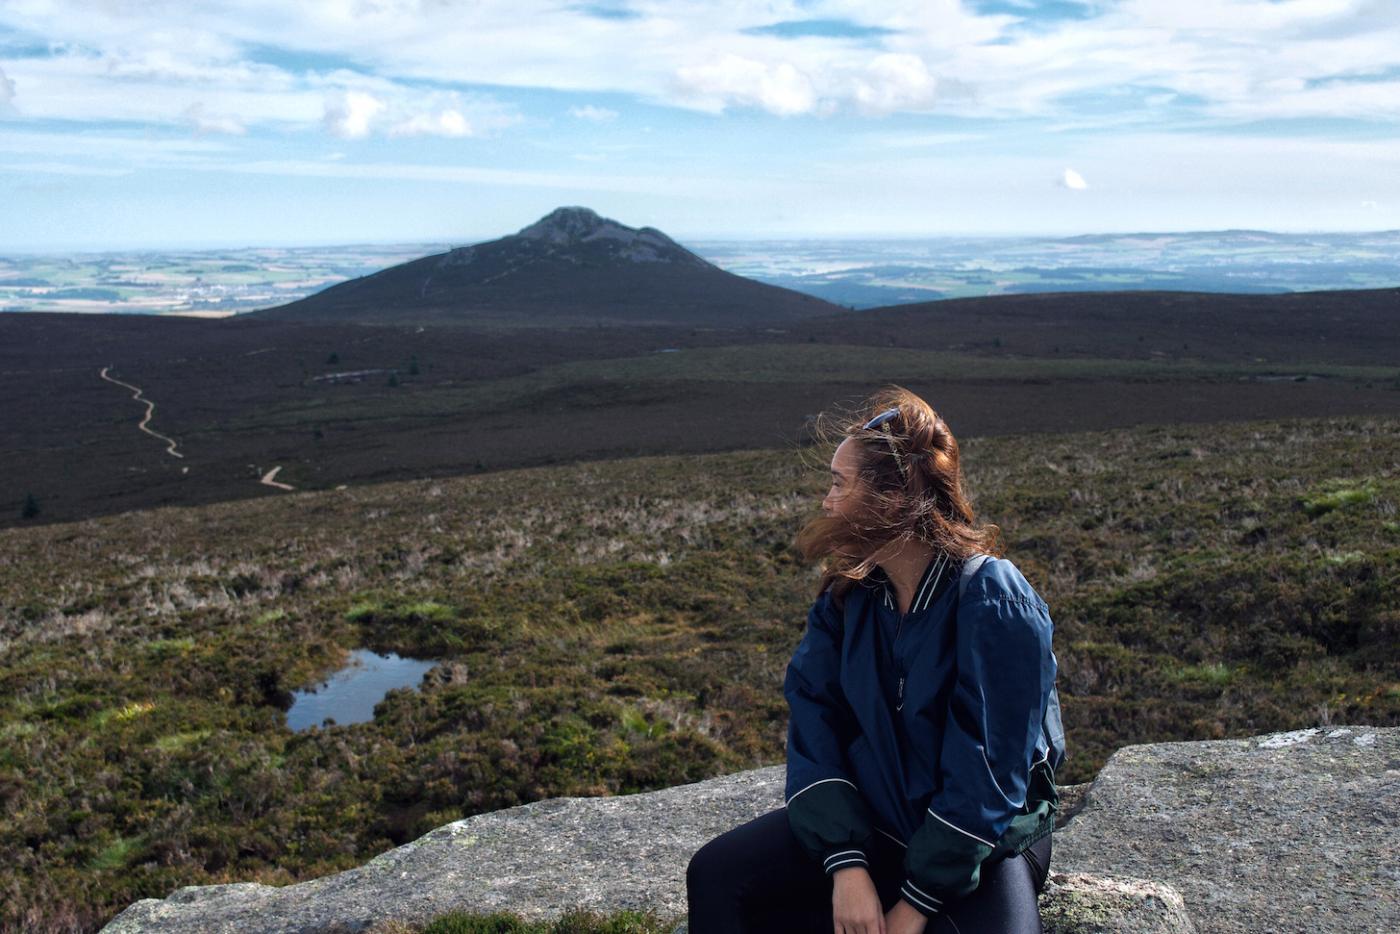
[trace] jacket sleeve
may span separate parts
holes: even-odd
[[[921,827],[911,839],[906,852],[903,898],[929,918],[939,913],[952,901],[969,895],[979,884],[980,868],[1011,821],[1024,807],[1046,705],[1055,680],[1056,663],[1051,647],[1053,625],[1046,604],[1036,596],[995,593],[970,597],[957,609],[957,677],[950,695],[941,749],[939,779]]]
[[[873,831],[869,807],[851,778],[844,751],[859,728],[841,690],[839,680],[843,630],[841,614],[831,603],[829,592],[822,593],[809,612],[806,631],[787,668],[783,689],[789,706],[785,799],[790,828],[801,845],[830,875],[843,867],[868,865],[866,855]]]

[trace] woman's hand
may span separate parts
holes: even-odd
[[[884,917],[886,934],[922,934],[927,924],[927,918],[901,898]]]
[[[835,871],[833,882],[833,918],[835,934],[886,934],[886,920],[877,890],[866,868],[861,866],[850,866]]]

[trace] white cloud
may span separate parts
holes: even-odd
[[[202,102],[196,102],[188,107],[182,114],[183,119],[194,129],[196,135],[215,134],[242,135],[246,133],[246,126],[234,115],[208,113]]]
[[[416,114],[393,125],[388,131],[388,136],[414,136],[431,135],[456,138],[470,136],[473,132],[471,125],[459,111],[454,109],[445,109],[440,111]]]
[[[682,67],[676,70],[676,85],[681,95],[703,109],[719,112],[730,106],[756,106],[780,116],[788,116],[812,112],[818,103],[811,79],[787,60],[771,64],[733,54],[725,54],[702,64]]]
[[[1241,119],[1320,117],[1329,118],[1400,119],[1400,80],[1379,80],[1375,81],[1348,81],[1312,87],[1300,82],[1278,82],[1270,86],[1270,93],[1258,97],[1243,95],[1221,99],[1211,105],[1210,110],[1219,116]]]
[[[351,90],[335,94],[327,100],[325,125],[334,135],[354,139],[380,133],[390,137],[436,136],[450,138],[461,138],[486,135],[520,121],[518,114],[490,98],[443,91],[425,91],[382,83],[372,93],[368,90]]]
[[[619,115],[617,111],[610,109],[588,104],[587,105],[570,107],[568,112],[572,117],[588,121],[601,123],[614,121]]]
[[[923,111],[933,105],[938,82],[929,72],[923,60],[915,54],[882,54],[873,59],[865,69],[855,80],[851,96],[860,111],[872,114],[884,114],[905,110]]]
[[[3,68],[0,68],[0,114],[14,107],[12,103],[15,95],[15,85],[13,81],[8,78]]]
[[[316,125],[321,116],[325,91],[339,86],[301,78],[276,69],[219,68],[207,70],[205,79],[185,81],[129,72],[112,56],[68,52],[51,57],[22,59],[6,63],[9,75],[23,91],[23,115],[34,120],[90,121],[94,122],[125,121],[179,126],[187,121],[182,115],[194,102],[202,102],[212,112],[237,115],[243,124]]]
[[[1036,22],[1033,3],[1024,16],[982,15],[960,0],[751,0],[723,5],[663,0],[631,3],[636,18],[586,17],[554,0],[481,0],[470,5],[422,0],[333,0],[93,4],[84,0],[17,0],[0,4],[0,29],[40,37],[61,55],[6,61],[9,77],[0,81],[0,107],[18,82],[24,89],[25,116],[37,119],[171,121],[197,98],[218,114],[235,113],[243,125],[325,123],[347,137],[401,126],[423,132],[455,132],[440,114],[455,109],[474,136],[504,125],[466,106],[406,104],[425,84],[545,88],[581,94],[616,91],[661,104],[719,111],[750,106],[778,115],[919,112],[995,119],[1030,115],[1066,119],[1086,128],[1121,124],[1125,111],[1152,119],[1177,110],[1222,121],[1320,116],[1400,121],[1400,4],[1383,0],[1215,0],[1211,3],[1141,0],[1095,5],[1099,15],[1018,29],[1017,22]],[[751,29],[801,18],[847,21],[889,31],[857,43],[828,35],[788,38]],[[343,98],[352,93],[369,95],[386,106],[378,111],[354,110]],[[578,120],[606,120],[610,110],[585,103],[569,111]],[[1327,79],[1345,74],[1366,79],[1332,84]],[[1137,89],[1138,98],[1112,95],[1121,88]],[[327,117],[325,97],[338,101]]]
[[[372,120],[385,108],[384,102],[372,95],[361,91],[346,91],[326,100],[324,119],[325,128],[334,135],[350,139],[364,138],[369,135]]]
[[[1062,187],[1074,190],[1085,190],[1089,187],[1088,184],[1081,174],[1075,170],[1068,167],[1064,169],[1060,182]]]

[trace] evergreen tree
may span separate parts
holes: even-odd
[[[40,510],[38,502],[32,492],[27,492],[21,511],[21,518],[28,519],[37,516]]]

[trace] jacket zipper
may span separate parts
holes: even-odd
[[[905,681],[905,677],[902,672],[898,680],[897,691],[897,699],[896,710],[901,712],[903,704],[903,693]],[[896,631],[894,639],[896,646],[899,633],[903,622],[904,614],[901,614],[897,621]],[[897,648],[892,647],[892,651],[895,656],[895,665],[897,671],[899,666],[897,652]]]

